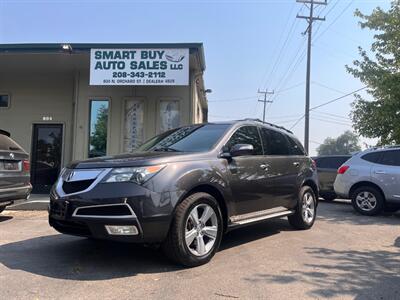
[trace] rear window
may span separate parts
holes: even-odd
[[[366,161],[374,163],[379,163],[380,157],[382,152],[372,152],[374,153],[369,153],[362,156],[361,158]]]
[[[22,151],[22,148],[15,142],[10,138],[2,134],[0,134],[0,150],[5,151]]]
[[[388,151],[382,152],[382,157],[380,163],[384,165],[395,166],[400,166],[400,150],[392,150]]]
[[[290,152],[290,154],[295,155],[299,155],[303,156],[305,155],[305,151],[303,147],[299,141],[295,139],[290,137],[291,136],[286,136],[289,142]]]
[[[318,168],[337,169],[349,159],[350,157],[345,156],[343,157],[324,157],[316,158],[315,160]]]
[[[288,155],[290,154],[290,150],[289,143],[286,137],[281,133],[274,130],[272,130],[265,128],[261,128],[262,140],[263,140],[264,148],[265,155]]]

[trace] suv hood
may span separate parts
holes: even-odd
[[[185,152],[163,152],[141,152],[122,154],[111,156],[106,156],[95,158],[79,161],[75,161],[68,165],[67,168],[81,169],[104,168],[129,167],[143,166],[150,165],[181,161],[192,160],[198,160],[204,158],[204,154]]]

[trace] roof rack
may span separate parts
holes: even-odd
[[[380,146],[376,146],[365,149],[368,151],[368,150],[372,151],[381,149],[385,149],[400,148],[400,145],[384,145]]]
[[[265,122],[257,118],[246,118],[240,121],[252,121],[257,122],[268,125],[272,127],[274,127],[285,131],[291,134],[293,134],[293,132],[289,130],[284,127],[280,126],[267,122]]]

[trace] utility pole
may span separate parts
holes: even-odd
[[[270,91],[266,90],[264,91],[258,90],[259,95],[260,94],[263,94],[264,96],[262,100],[258,100],[259,102],[263,102],[264,103],[263,112],[263,122],[265,122],[266,110],[266,105],[267,103],[271,103],[274,101],[268,100],[267,99],[267,95],[273,95],[274,93],[274,91]]]
[[[307,0],[295,0],[299,3],[302,3],[309,8],[309,16],[305,16],[297,15],[297,18],[306,19],[308,23],[308,27],[304,34],[308,34],[307,62],[306,81],[306,90],[305,113],[305,123],[304,146],[307,153],[309,153],[309,129],[310,107],[310,88],[311,66],[311,59],[312,37],[312,26],[314,21],[325,21],[326,18],[314,17],[314,12],[315,6],[320,5],[327,5],[327,0],[323,1]]]

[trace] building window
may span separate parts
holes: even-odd
[[[90,125],[89,142],[89,149],[88,154],[89,158],[102,156],[106,155],[107,151],[107,136],[108,126],[109,104],[109,100],[90,100],[90,120],[89,127]]]
[[[180,119],[179,100],[161,100],[160,103],[160,132],[164,132],[166,131],[180,126]]]
[[[125,101],[124,114],[124,141],[123,152],[132,152],[136,148],[140,146],[144,141],[144,102],[140,100],[130,99]]]
[[[0,94],[0,108],[8,108],[10,105],[10,96],[7,94]]]

